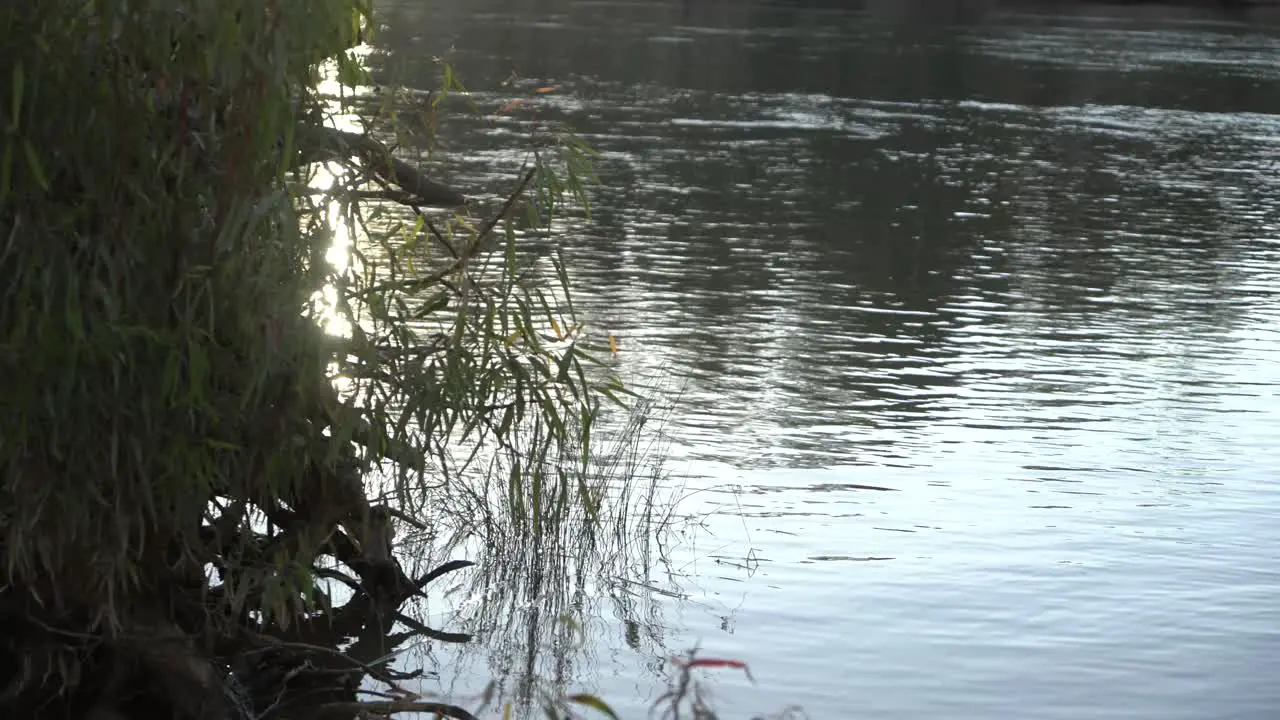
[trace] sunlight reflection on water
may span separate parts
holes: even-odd
[[[1280,128],[1274,34],[1236,26],[1183,24],[1167,32],[1056,21],[957,29],[946,35],[870,26],[854,15],[788,15],[790,28],[702,27],[623,3],[569,3],[552,26],[492,1],[486,21],[462,12],[439,19],[478,87],[494,87],[513,70],[561,89],[539,112],[571,122],[602,151],[594,222],[557,235],[592,323],[622,340],[616,368],[632,380],[656,378],[680,394],[664,429],[670,444],[669,468],[691,522],[673,527],[675,546],[628,581],[594,580],[587,647],[550,675],[601,694],[638,717],[662,689],[661,657],[699,643],[711,654],[747,659],[760,685],[717,674],[716,694],[738,717],[799,702],[815,717],[1266,718],[1280,703],[1274,680],[1280,633],[1276,432],[1280,429],[1280,184],[1274,171]],[[490,189],[519,162],[505,147],[519,137],[517,123],[496,126],[481,118],[452,120],[455,182]],[[491,674],[517,674],[514,657],[482,646],[461,665],[442,664],[442,687],[477,690]],[[643,598],[652,643],[632,647],[620,598]],[[407,63],[423,51],[393,26],[386,42]],[[511,99],[496,89],[472,97],[484,111]],[[805,59],[788,44],[821,26]],[[633,23],[605,23],[609,12],[634,14]]]

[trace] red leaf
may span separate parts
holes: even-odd
[[[739,660],[716,658],[693,658],[689,659],[677,658],[672,658],[673,662],[686,669],[690,669],[698,667],[709,668],[729,668],[742,670],[749,680],[754,683],[754,679],[751,674],[748,665],[744,662]]]
[[[744,669],[747,667],[745,663],[737,660],[709,658],[697,658],[687,662],[685,667],[712,667],[717,668],[728,667],[736,669]]]
[[[524,99],[516,99],[503,106],[498,112],[498,114],[503,114],[518,108],[519,107],[524,104]]]

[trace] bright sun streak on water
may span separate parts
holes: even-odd
[[[353,269],[352,249],[355,243],[357,230],[348,223],[337,202],[330,202],[326,210],[328,224],[333,232],[332,243],[325,253],[325,259],[337,273],[345,273]],[[327,284],[312,295],[312,307],[321,313],[321,321],[326,332],[339,337],[351,337],[352,323],[337,312],[338,292],[334,284]],[[323,96],[338,97],[354,93],[367,92],[367,88],[344,88],[338,81],[338,68],[336,62],[330,61],[321,68],[321,79],[316,88]],[[348,172],[336,163],[323,163],[312,176],[309,187],[317,192],[325,192],[333,188]],[[331,121],[337,129],[359,132],[361,128],[354,115],[343,113],[339,100],[332,100],[329,107]],[[352,54],[362,57],[371,53],[371,47],[365,44],[351,50]]]

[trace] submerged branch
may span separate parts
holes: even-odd
[[[394,713],[431,713],[439,717],[454,718],[458,720],[478,720],[475,715],[461,707],[445,703],[411,700],[402,701],[375,701],[348,703],[329,703],[319,708],[318,718],[349,717],[351,713],[360,712],[389,718]]]
[[[369,135],[337,129],[321,125],[304,124],[299,129],[305,160],[312,162],[357,159],[366,170],[383,181],[402,190],[404,194],[392,193],[383,196],[401,203],[438,207],[459,207],[467,204],[467,199],[461,192],[433,180],[409,163],[394,156],[391,150],[382,143]]]

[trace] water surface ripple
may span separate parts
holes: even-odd
[[[682,600],[661,597],[663,642],[669,652],[694,645],[749,661],[760,685],[720,677],[716,693],[737,716],[800,702],[814,718],[1255,719],[1280,717],[1280,499],[1276,492],[1280,375],[1280,35],[1225,23],[1157,25],[1026,17],[967,27],[881,25],[855,13],[724,3],[486,2],[440,10],[427,33],[412,2],[388,3],[390,56],[431,87],[428,54],[453,41],[482,115],[447,121],[454,181],[496,191],[521,160],[507,150],[537,118],[570,121],[601,153],[594,223],[559,237],[591,321],[622,339],[618,371],[629,377],[663,376],[684,391],[669,423],[674,481],[688,484],[690,511],[715,511],[672,557]],[[649,654],[629,649],[607,615],[594,629],[599,661],[574,679],[635,711],[660,691]],[[496,114],[516,90],[496,88],[514,70],[527,86],[555,85],[532,115]]]

